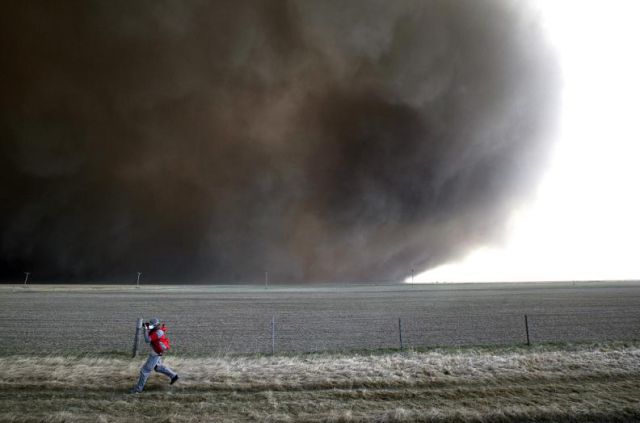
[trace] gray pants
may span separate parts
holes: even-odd
[[[134,389],[139,392],[143,390],[146,382],[152,370],[154,370],[167,376],[172,379],[176,374],[174,371],[167,367],[162,364],[161,356],[150,354],[145,363],[140,370],[140,376],[137,384]]]

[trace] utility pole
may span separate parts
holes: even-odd
[[[23,272],[25,273],[25,278],[24,283],[25,287],[27,284],[30,273],[31,272]]]
[[[413,286],[414,281],[414,277],[415,269],[412,268],[411,271],[411,283]]]
[[[136,285],[139,289],[140,276],[141,278],[142,272],[137,272],[137,280]]]

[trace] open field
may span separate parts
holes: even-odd
[[[398,318],[402,318],[404,346],[423,347],[444,345],[521,344],[526,340],[523,315],[528,313],[532,343],[640,339],[640,284],[633,282],[586,283],[522,284],[332,286],[316,287],[204,286],[144,286],[139,289],[129,286],[0,286],[0,334],[3,344],[0,354],[40,354],[127,353],[131,350],[135,319],[158,316],[168,323],[175,353],[182,355],[199,355],[217,353],[262,353],[271,351],[272,342],[270,328],[272,316],[276,319],[276,351],[300,352],[357,349],[399,348]]]
[[[30,286],[0,286],[0,338],[0,421],[295,421],[570,422],[640,421],[640,284],[630,282],[607,283],[521,284],[313,287],[216,287]],[[171,388],[163,377],[153,374],[143,395],[125,394],[135,381],[144,357],[129,359],[135,319],[156,316],[168,321],[173,349],[166,362],[180,372],[181,380]],[[271,348],[270,321],[275,315],[277,355],[263,355]],[[404,352],[389,350],[398,348],[398,317],[404,324]],[[532,347],[525,347],[524,314],[529,316]],[[343,349],[343,352],[300,353]],[[580,339],[587,343],[565,343]]]
[[[125,392],[135,382],[140,361],[116,356],[5,356],[0,358],[0,421],[92,422],[97,421],[269,421],[274,422],[307,421],[458,422],[630,422],[640,420],[640,342],[550,346],[448,349],[368,354],[319,354],[251,356],[167,357],[166,362],[181,373],[181,381],[170,387],[164,377],[152,374],[144,394],[130,395]]]

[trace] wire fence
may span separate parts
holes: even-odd
[[[439,316],[400,315],[396,318],[364,316],[305,316],[297,314],[276,313],[262,318],[252,316],[242,319],[220,319],[207,322],[166,319],[173,352],[180,354],[315,352],[349,350],[404,349],[446,346],[526,344],[561,342],[624,340],[640,339],[640,314],[595,313],[558,313],[548,314],[534,313],[525,315],[519,314],[485,314],[458,316]],[[95,322],[84,319],[79,315],[78,319],[36,322],[28,318],[4,320],[0,330],[4,353],[131,353],[135,332],[136,319],[117,318],[107,321]],[[146,347],[140,342],[140,351],[144,353]]]
[[[0,292],[0,354],[53,354],[114,353],[131,355],[137,318],[160,317],[167,325],[173,353],[183,355],[204,355],[226,353],[287,353],[358,350],[426,348],[444,346],[501,345],[521,345],[530,343],[624,340],[640,340],[640,287],[630,286],[496,289],[482,288],[452,289],[436,288],[409,290],[413,287],[383,291],[378,288],[308,292],[233,291],[229,292],[93,292],[89,291],[69,292],[30,291]],[[149,349],[141,343],[140,353]]]
[[[178,325],[168,331],[177,352],[187,353],[282,353],[390,349],[409,349],[445,346],[527,344],[558,342],[624,340],[640,339],[640,319],[636,316],[626,316],[606,313],[524,314],[448,316],[438,319],[416,316],[391,319],[352,316],[347,319],[323,318],[302,319],[297,315],[277,314],[261,320],[243,321],[239,324],[216,322],[193,324],[185,331]]]

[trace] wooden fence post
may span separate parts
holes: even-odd
[[[529,331],[528,318],[526,314],[524,316],[526,333],[527,345],[528,346],[530,346],[530,340]]]
[[[399,334],[400,349],[402,352],[403,348],[403,341],[402,321],[400,317],[398,320]]]
[[[132,357],[133,358],[137,357],[136,356],[138,351],[139,341],[140,332],[142,328],[142,323],[143,319],[139,318],[136,323],[136,327],[133,346]]]
[[[274,354],[275,354],[275,316],[272,317],[271,326],[272,344],[271,353]]]

